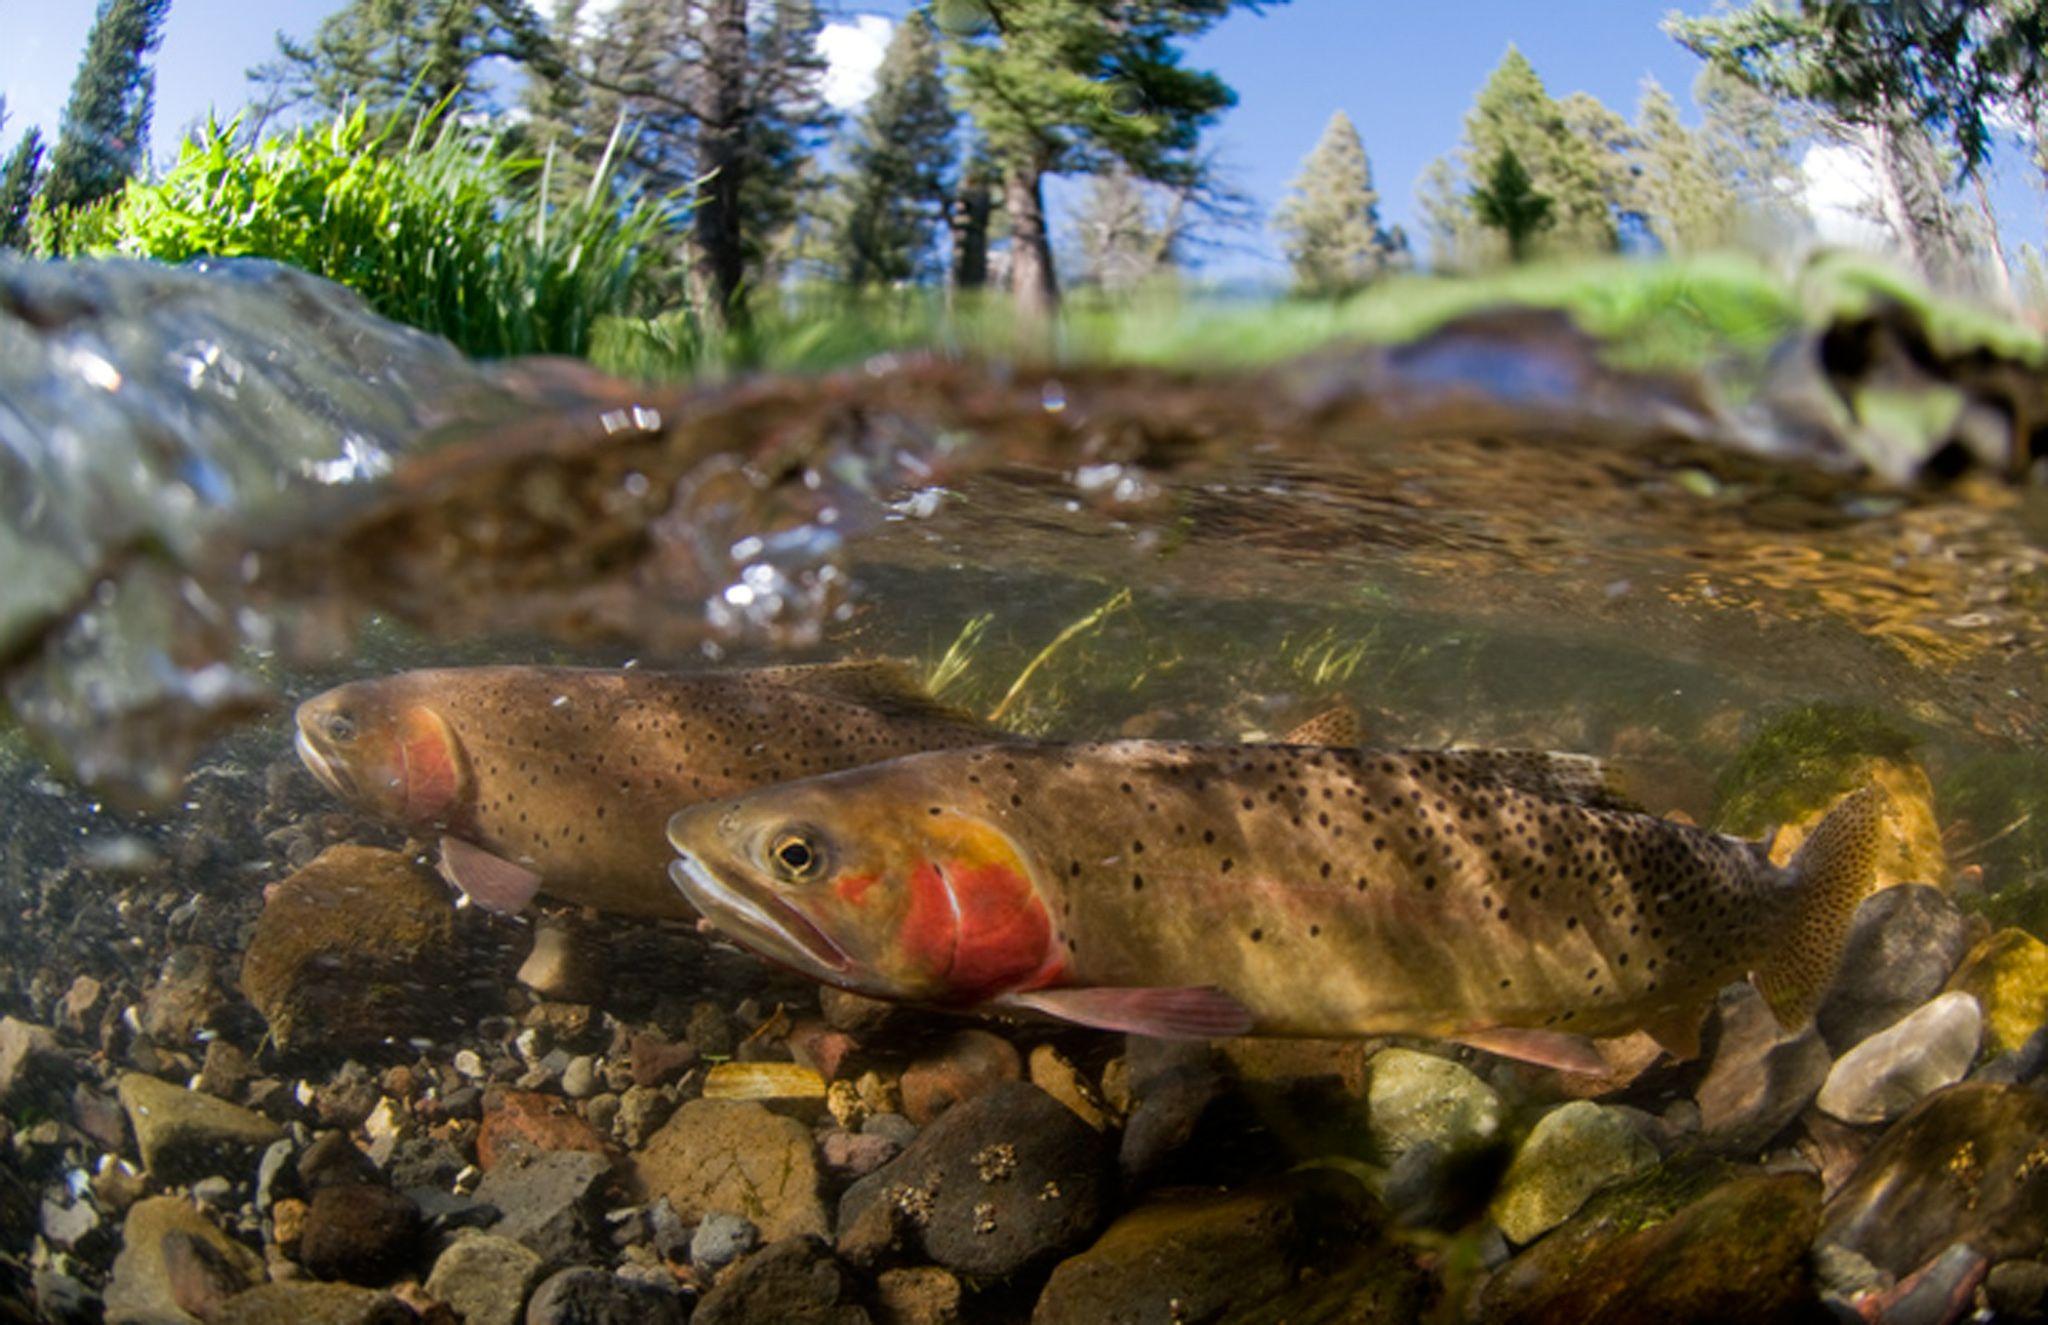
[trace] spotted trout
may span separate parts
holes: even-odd
[[[628,914],[686,917],[695,914],[667,881],[664,824],[676,806],[922,750],[986,744],[1001,733],[932,699],[900,664],[863,662],[694,674],[517,666],[424,670],[347,684],[308,700],[296,711],[296,746],[305,764],[329,789],[361,809],[439,842],[443,874],[479,904],[516,912],[540,889],[563,901]]]
[[[1412,1034],[1460,1040],[1505,1055],[1585,1072],[1604,1066],[1588,1038],[1647,1030],[1679,1057],[1696,1055],[1703,1014],[1723,985],[1751,976],[1787,1025],[1801,1024],[1835,971],[1852,911],[1870,885],[1886,802],[1876,787],[1853,794],[1832,811],[1786,868],[1772,865],[1765,846],[1645,814],[1617,796],[1598,763],[1581,756],[1486,750],[1417,751],[1125,741],[1090,745],[1016,745],[929,752],[682,809],[668,823],[675,885],[704,915],[744,945],[815,978],[868,995],[944,1006],[1025,1008],[1085,1025],[1163,1036]]]

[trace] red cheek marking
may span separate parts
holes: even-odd
[[[852,906],[863,906],[866,895],[879,880],[879,876],[874,874],[852,874],[841,878],[834,884],[834,891],[841,900]]]
[[[911,873],[908,883],[908,899],[901,932],[901,941],[905,952],[932,973],[943,974],[952,966],[957,939],[956,917],[950,891],[937,866],[929,861],[920,861]]]
[[[954,987],[964,993],[988,994],[1007,987],[1019,979],[1040,971],[1050,953],[1052,927],[1045,909],[1027,880],[1001,864],[960,868],[948,874],[960,909],[960,928],[952,974]]]
[[[460,795],[462,778],[450,733],[439,717],[427,709],[412,709],[401,719],[401,745],[404,768],[405,815],[414,823],[446,822]]]

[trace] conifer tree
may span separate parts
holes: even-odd
[[[982,141],[1001,172],[1002,205],[1010,226],[1010,278],[1018,310],[1030,317],[1050,313],[1058,296],[1041,182],[1049,172],[1104,172],[1118,162],[1139,179],[1184,189],[1199,186],[1205,167],[1197,151],[1202,130],[1236,99],[1217,75],[1184,67],[1179,43],[1208,29],[1236,6],[1255,7],[1260,0],[1098,0],[1082,6],[1067,0],[959,0],[941,7],[940,22],[953,41],[958,91]]]
[[[48,207],[67,210],[87,206],[118,191],[145,159],[148,127],[153,109],[153,74],[146,59],[157,47],[170,0],[102,0],[88,37],[85,55],[65,108],[42,194]]]
[[[552,59],[545,25],[524,0],[350,0],[320,22],[311,38],[302,42],[278,32],[276,59],[249,72],[249,77],[266,88],[266,114],[304,103],[330,115],[346,107],[364,106],[379,116],[448,103],[457,114],[477,110],[486,98],[480,66],[496,58],[523,65],[546,64]]]
[[[1174,263],[1176,209],[1169,203],[1168,215],[1161,218],[1144,184],[1127,170],[1113,168],[1093,177],[1074,220],[1083,282],[1111,294],[1131,291]]]
[[[39,128],[31,125],[0,167],[0,249],[25,250],[28,242],[27,221],[40,179],[40,169],[44,151]]]
[[[1654,78],[1645,80],[1639,111],[1635,145],[1630,155],[1635,166],[1638,209],[1665,250],[1680,255],[1724,247],[1735,239],[1738,201],[1730,184],[1714,167],[1701,140],[1680,121],[1677,104]]]
[[[848,155],[850,171],[844,186],[835,262],[842,279],[853,286],[909,282],[927,274],[952,190],[954,142],[957,121],[941,75],[938,44],[924,14],[914,12],[896,24]]]
[[[1472,192],[1470,200],[1475,216],[1487,227],[1499,230],[1504,236],[1511,262],[1520,262],[1527,256],[1531,239],[1539,232],[1550,227],[1554,220],[1553,200],[1534,188],[1529,174],[1512,148],[1502,147],[1495,156],[1485,178]]]
[[[1286,250],[1298,293],[1321,296],[1347,294],[1365,286],[1400,259],[1394,236],[1382,226],[1367,153],[1351,120],[1341,109],[1333,114],[1277,212],[1274,225],[1286,238]]]
[[[1802,199],[1803,179],[1796,151],[1802,139],[1810,136],[1811,126],[1787,113],[1789,108],[1717,65],[1709,63],[1696,78],[1691,93],[1702,114],[1701,138],[1711,171],[1731,188],[1746,222],[1758,226],[1765,235],[1783,236],[1804,229],[1808,223]]]

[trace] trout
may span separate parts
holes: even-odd
[[[1723,985],[1750,976],[1787,1026],[1803,1023],[1835,972],[1851,913],[1870,885],[1886,802],[1874,786],[1844,799],[1783,869],[1770,863],[1766,846],[1654,817],[1618,797],[1599,764],[1583,756],[1488,750],[1425,751],[1127,741],[1086,745],[1016,745],[931,752],[681,809],[668,823],[676,887],[712,922],[764,957],[866,995],[942,1006],[1023,1008],[1089,1026],[1167,1037],[1422,1035],[1579,1072],[1605,1068],[1590,1039],[1646,1029],[1677,1057],[1694,1057],[1705,1012]]]
[[[315,776],[343,800],[414,833],[439,840],[441,873],[476,902],[496,911],[518,911],[541,889],[562,901],[627,914],[686,917],[696,914],[667,880],[664,824],[676,806],[927,749],[987,744],[1000,732],[931,698],[900,664],[863,662],[697,674],[517,666],[424,670],[350,683],[305,701],[296,713],[296,749]]]

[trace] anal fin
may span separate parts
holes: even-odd
[[[1503,1057],[1561,1071],[1594,1076],[1606,1075],[1613,1069],[1591,1039],[1570,1033],[1531,1028],[1497,1027],[1463,1032],[1451,1038],[1457,1042]]]
[[[1213,987],[1138,988],[1087,987],[1015,992],[996,1001],[1002,1005],[1025,1008],[1081,1025],[1166,1039],[1230,1038],[1250,1033],[1254,1020],[1249,1010],[1233,996]]]
[[[445,836],[440,839],[439,871],[446,880],[478,905],[497,913],[513,914],[525,909],[538,891],[542,880],[539,874],[519,864],[502,858],[459,838]]]

